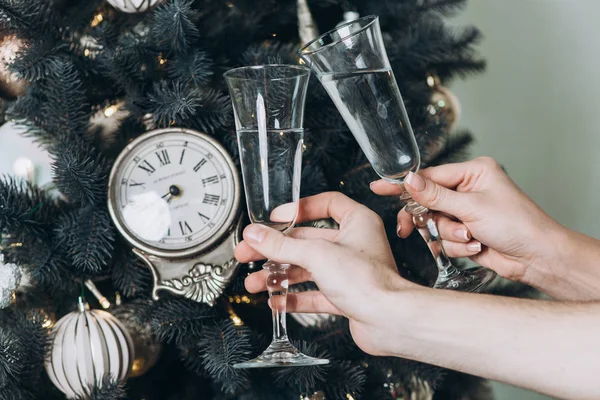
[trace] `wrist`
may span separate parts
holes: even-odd
[[[524,282],[544,292],[548,295],[558,300],[592,300],[600,298],[600,294],[597,288],[600,283],[600,271],[596,266],[600,258],[600,241],[569,229],[556,223],[557,227],[553,229],[544,230],[543,241],[539,259],[529,267]]]

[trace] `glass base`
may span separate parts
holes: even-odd
[[[486,288],[494,279],[497,275],[494,271],[481,267],[477,267],[463,271],[458,275],[445,278],[439,276],[437,281],[433,288],[438,289],[454,290],[464,292],[479,292]]]
[[[311,366],[328,364],[330,360],[314,358],[300,353],[288,340],[278,340],[273,342],[261,355],[254,359],[241,363],[236,364],[232,367],[239,369],[250,368],[265,368]]]

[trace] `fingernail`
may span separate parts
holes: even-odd
[[[406,178],[406,183],[411,187],[417,191],[420,192],[424,190],[426,186],[426,184],[422,177],[417,174],[410,172]]]
[[[402,227],[400,223],[399,225],[398,223],[396,232],[399,238],[400,236],[401,238],[401,229]]]
[[[467,249],[470,251],[475,252],[480,252],[481,250],[481,243],[479,242],[475,242],[467,245]]]
[[[454,232],[456,238],[457,237],[458,239],[467,240],[467,242],[470,238],[467,230],[465,229],[459,229]]]
[[[251,243],[258,244],[262,242],[264,238],[266,233],[260,225],[250,225],[245,229],[244,233],[244,237],[247,241]]]
[[[376,183],[376,181],[374,181],[369,184],[371,185],[369,185],[371,190],[372,190]]]

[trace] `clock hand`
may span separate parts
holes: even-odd
[[[174,197],[179,196],[181,193],[181,191],[179,187],[175,185],[171,185],[168,193],[162,196],[162,198],[166,198],[167,203],[171,203],[170,202],[173,198]]]

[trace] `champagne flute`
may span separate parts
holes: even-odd
[[[233,106],[247,206],[251,222],[265,225],[287,234],[294,226],[297,218],[300,188],[303,136],[303,121],[305,98],[311,70],[303,66],[281,65],[264,65],[238,68],[228,71],[224,75],[228,85]],[[269,260],[263,265],[269,272],[267,279],[267,288],[270,296],[273,322],[273,341],[259,357],[233,366],[237,368],[255,368],[316,365],[327,364],[328,360],[310,357],[299,352],[288,340],[286,325],[286,304],[288,288],[287,269],[291,266]]]
[[[328,93],[377,174],[387,181],[403,186],[405,177],[412,171],[416,173],[420,166],[420,154],[406,110],[386,53],[377,16],[368,16],[341,25],[303,46],[299,51],[299,55],[313,71]],[[412,215],[416,227],[428,245],[438,268],[438,276],[434,288],[472,292],[482,291],[496,275],[493,271],[479,267],[462,271],[453,266],[445,252],[431,211],[415,202],[405,189],[401,197],[406,204],[406,210]]]

